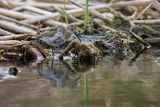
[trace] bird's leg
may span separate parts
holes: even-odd
[[[60,55],[59,58],[59,60],[63,60],[63,56],[68,53],[71,49],[76,48],[78,44],[78,42],[70,42],[69,44]]]
[[[54,49],[52,47],[52,57],[54,54]]]

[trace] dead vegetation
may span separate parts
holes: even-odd
[[[109,37],[108,41],[105,41],[105,45],[102,40],[101,42],[96,41],[93,45],[83,46],[87,49],[91,51],[85,51],[81,50],[82,44],[73,46],[70,47],[75,48],[79,47],[78,55],[84,60],[81,56],[86,52],[90,52],[96,55],[98,59],[103,52],[109,48],[110,52],[114,55],[119,59],[124,59],[130,52],[138,54],[142,53],[142,50],[149,48],[153,46],[158,46],[160,42],[160,3],[156,0],[150,0],[128,1],[117,1],[112,0],[102,4],[97,5],[93,3],[90,3],[88,10],[89,15],[86,29],[84,29],[84,18],[85,5],[77,3],[74,1],[70,1],[70,4],[66,4],[66,8],[64,10],[64,4],[58,3],[31,2],[26,2],[13,0],[5,0],[0,2],[0,47],[1,51],[0,53],[1,59],[7,59],[10,53],[15,53],[14,57],[18,54],[22,54],[22,56],[28,55],[36,56],[40,53],[45,57],[49,56],[48,50],[37,41],[42,36],[48,37],[47,41],[42,38],[45,43],[52,46],[54,49],[58,43],[56,43],[50,38],[57,33],[63,35],[68,38],[64,38],[58,42],[62,45],[66,47],[64,43],[72,44],[76,42],[71,43],[69,37],[75,35],[84,33],[91,34],[98,34]],[[57,29],[57,27],[52,27],[48,29],[47,26],[58,26],[62,26],[61,29]],[[67,52],[72,49],[66,49],[63,54]],[[67,28],[72,28],[69,26],[75,26],[73,30]],[[66,17],[68,21],[68,24],[66,24]],[[97,50],[97,46],[99,50]],[[100,50],[102,52],[98,52]]]

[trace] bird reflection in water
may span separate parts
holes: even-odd
[[[74,63],[70,63],[66,61],[55,62],[53,61],[51,65],[50,65],[45,69],[44,70],[43,66],[41,70],[38,70],[38,73],[40,77],[47,79],[51,81],[54,81],[55,86],[58,87],[66,87],[73,88],[77,86],[77,83],[80,78],[82,73],[88,71],[89,71],[90,68],[94,66],[92,65],[86,65],[85,63],[85,65]]]
[[[77,86],[77,83],[81,76],[81,73],[87,71],[91,68],[91,66],[74,63],[70,63],[66,61],[55,62],[53,61],[51,65],[48,65],[48,66],[45,70],[42,66],[41,69],[42,67],[41,71],[39,68],[38,72],[39,76],[43,78],[47,79],[53,82],[54,81],[55,86],[58,87],[66,87],[73,88]]]

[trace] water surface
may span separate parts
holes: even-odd
[[[0,107],[62,107],[160,107],[160,72],[159,67],[154,61],[154,57],[150,55],[141,55],[139,59],[130,66],[127,61],[117,63],[110,61],[107,58],[96,65],[92,66],[77,65],[73,65],[69,60],[63,62],[47,60],[43,61],[40,63],[30,63],[26,65],[19,63],[1,62],[1,66],[19,65],[19,68],[22,72],[18,75],[17,79],[9,80],[0,82]]]

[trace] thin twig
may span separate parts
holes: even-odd
[[[141,12],[139,14],[135,19],[137,20],[138,19],[151,7],[153,3],[150,4]]]

